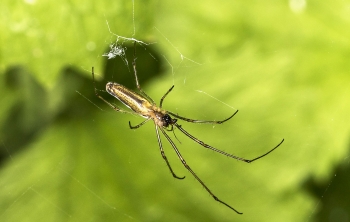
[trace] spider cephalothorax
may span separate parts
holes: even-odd
[[[163,122],[163,126],[165,127],[169,127],[167,126],[172,125],[176,123],[177,121],[177,119],[173,119],[167,114],[165,114],[162,118]]]

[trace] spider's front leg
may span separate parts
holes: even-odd
[[[129,120],[129,125],[130,129],[136,129],[140,127],[146,123],[151,119],[149,118],[145,120],[139,124],[135,126],[132,126],[130,121]]]
[[[181,177],[177,176],[172,169],[168,160],[165,154],[163,149],[161,140],[158,129],[158,126],[155,124],[156,133],[161,154],[167,165],[174,178],[180,179],[184,179],[185,177],[186,176]],[[164,132],[162,128],[159,129],[163,132]]]

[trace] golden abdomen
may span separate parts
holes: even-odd
[[[117,83],[109,82],[106,85],[106,90],[108,93],[116,98],[125,105],[132,110],[137,113],[145,117],[149,117],[152,110],[153,104],[144,97],[137,93]]]

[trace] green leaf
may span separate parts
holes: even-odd
[[[341,165],[347,170],[349,126],[347,119],[349,111],[349,51],[348,8],[343,1],[309,2],[297,6],[295,1],[277,3],[272,1],[232,2],[146,1],[131,1],[85,2],[76,0],[71,2],[5,1],[0,2],[1,21],[0,46],[1,95],[0,124],[0,221],[303,221],[327,218],[345,218],[350,206],[347,202],[332,204],[332,197],[341,198],[332,188],[334,181],[347,181],[346,172],[334,177]],[[162,137],[165,153],[176,174],[187,178],[179,180],[173,178],[160,154],[153,122],[150,122],[136,130],[129,130],[128,121],[135,125],[145,119],[139,117],[117,113],[95,96],[90,70],[94,65],[99,92],[104,98],[126,110],[118,101],[103,91],[107,81],[114,81],[135,89],[132,65],[133,51],[132,41],[118,40],[125,48],[127,63],[118,57],[112,60],[102,56],[117,37],[110,32],[121,36],[138,39],[150,44],[136,46],[137,68],[141,86],[156,103],[174,83],[175,87],[165,100],[162,108],[192,119],[217,120],[225,119],[238,109],[239,113],[223,125],[193,124],[178,120],[179,124],[196,137],[217,148],[249,160],[270,150],[284,138],[284,144],[267,156],[250,164],[231,159],[201,147],[177,130],[168,132],[188,164],[216,196],[244,214],[239,215],[213,199],[183,166],[166,140]],[[347,188],[343,186],[343,197],[348,194]]]

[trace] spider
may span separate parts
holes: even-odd
[[[175,151],[178,157],[184,166],[215,200],[239,214],[243,214],[231,206],[217,197],[196,174],[187,163],[174,143],[165,131],[173,131],[175,127],[188,137],[205,148],[212,150],[221,154],[243,162],[250,163],[259,159],[269,154],[283,143],[284,139],[272,149],[264,154],[252,159],[247,159],[230,154],[209,145],[198,139],[188,132],[180,125],[179,125],[177,120],[180,119],[192,123],[200,123],[221,124],[231,119],[239,110],[235,111],[230,117],[220,121],[195,120],[180,116],[172,112],[162,109],[162,105],[165,98],[173,89],[174,85],[163,95],[160,101],[159,108],[156,104],[141,88],[138,80],[136,66],[136,42],[134,42],[134,58],[132,64],[137,88],[139,92],[133,91],[117,83],[109,82],[106,85],[106,91],[111,95],[116,98],[126,106],[132,110],[132,112],[123,110],[112,104],[102,97],[97,90],[94,77],[94,67],[92,67],[92,74],[94,90],[97,97],[106,103],[116,111],[123,113],[137,114],[147,119],[137,125],[132,126],[129,120],[129,125],[130,129],[137,129],[152,119],[155,126],[155,130],[161,154],[174,178],[183,179],[186,177],[180,177],[175,174],[164,152],[159,131],[163,134]]]

